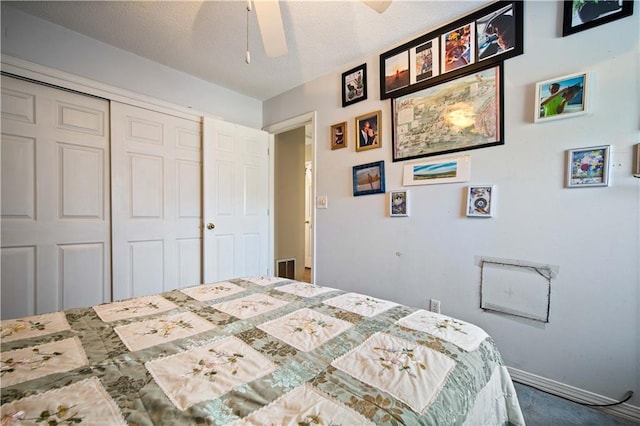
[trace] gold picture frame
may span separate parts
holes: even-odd
[[[355,136],[356,150],[358,152],[382,147],[382,129],[381,110],[357,116],[355,120]]]
[[[347,121],[338,123],[331,126],[331,149],[334,150],[344,148],[348,146],[348,141],[347,134],[348,136],[347,127]]]

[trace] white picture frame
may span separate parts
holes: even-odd
[[[581,116],[589,113],[591,74],[586,72],[567,75],[562,76],[536,83],[534,122],[543,122],[575,117]]]
[[[464,156],[444,158],[405,165],[403,169],[403,186],[422,185],[462,182],[468,181],[470,177],[470,156]]]
[[[597,146],[571,149],[567,150],[566,178],[566,188],[572,188],[609,186],[610,158],[610,145]]]
[[[489,218],[493,217],[495,209],[495,185],[471,185],[467,187],[467,194],[466,213],[467,217],[474,217]]]
[[[389,193],[389,213],[390,217],[409,217],[409,190],[391,190]]]

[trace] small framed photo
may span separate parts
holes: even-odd
[[[389,211],[391,217],[405,217],[409,216],[409,190],[391,190],[389,198]]]
[[[441,57],[442,59],[442,68],[443,72],[447,72],[470,65],[475,63],[475,23],[471,22],[441,36],[443,53]]]
[[[331,126],[331,149],[333,150],[347,147],[347,122],[341,122],[343,123],[338,123]]]
[[[403,171],[403,186],[449,183],[469,181],[470,172],[470,156],[459,156],[461,157],[447,158],[413,164],[405,165]]]
[[[574,0],[572,1],[564,1],[563,8],[563,37],[617,20],[632,15],[633,13],[634,0],[610,0],[606,1],[588,0]]]
[[[489,218],[493,216],[494,210],[495,190],[495,186],[491,185],[474,185],[467,188],[467,200],[466,215],[469,217],[482,217]]]
[[[361,65],[343,73],[342,76],[342,107],[344,107],[367,99],[367,80],[366,63]]]
[[[354,196],[373,194],[380,193],[385,193],[385,184],[384,161],[380,161],[359,165],[353,167],[353,190]]]
[[[536,104],[534,122],[540,122],[579,116],[588,113],[589,73],[571,74],[540,82],[536,84]]]
[[[567,151],[567,165],[566,186],[571,188],[580,187],[585,187],[608,186],[609,182],[610,145],[572,149]]]
[[[390,93],[409,86],[410,82],[409,61],[409,50],[405,50],[390,57],[384,59],[384,93]]]
[[[377,148],[381,148],[382,144],[381,139],[382,134],[381,123],[381,110],[356,117],[355,121],[356,135],[356,151],[362,151]]]

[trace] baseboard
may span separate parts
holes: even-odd
[[[610,404],[618,401],[606,397],[555,381],[517,369],[511,367],[507,367],[512,380],[537,388],[555,395],[567,398],[576,401],[589,404]],[[625,419],[640,423],[640,407],[624,403],[619,405],[611,407],[594,407],[603,412]]]

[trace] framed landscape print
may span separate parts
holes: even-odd
[[[409,51],[404,51],[387,59],[384,61],[384,88],[386,94],[409,86],[410,82],[409,63]]]
[[[536,84],[536,101],[534,122],[548,121],[579,116],[588,113],[589,73],[581,73],[563,76],[540,82]]]
[[[566,183],[567,187],[583,187],[608,186],[609,182],[610,145],[572,149],[567,151],[567,168]]]
[[[470,176],[470,160],[469,156],[461,156],[459,157],[438,159],[414,164],[405,165],[403,169],[403,186],[422,185],[461,182],[468,181]]]
[[[571,1],[564,1],[563,8],[563,36],[566,36],[624,18],[633,14],[634,0],[573,0]]]
[[[385,192],[385,184],[384,161],[381,161],[359,165],[353,167],[353,192],[354,196],[373,194]]]
[[[502,72],[500,65],[467,75],[452,79],[443,83],[392,100],[392,125],[393,162],[503,144]]]
[[[366,63],[365,63],[342,74],[342,107],[344,107],[367,99],[367,80]]]

